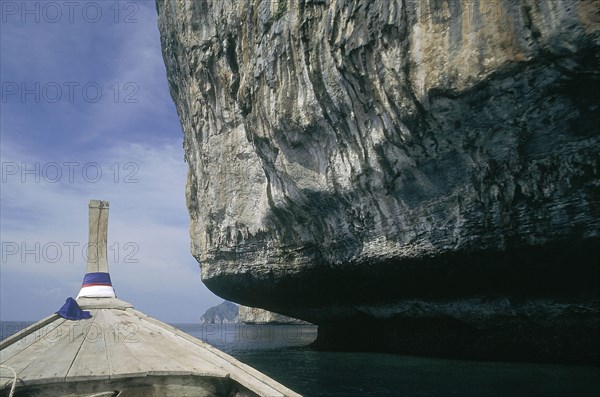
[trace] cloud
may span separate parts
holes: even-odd
[[[155,301],[160,295],[163,304],[151,309],[151,314],[174,321],[196,320],[206,302],[219,303],[220,299],[215,297],[201,284],[198,266],[189,251],[188,221],[184,197],[186,166],[181,157],[181,150],[174,145],[152,146],[131,143],[125,146],[106,147],[104,151],[99,151],[87,176],[82,172],[90,162],[76,160],[68,162],[37,158],[39,167],[24,153],[11,153],[7,158],[20,161],[4,161],[3,167],[14,163],[17,172],[6,175],[2,187],[2,279],[11,282],[34,278],[47,280],[46,289],[59,288],[66,294],[44,301],[46,311],[51,310],[67,296],[75,295],[85,270],[87,234],[87,204],[90,199],[105,199],[111,202],[109,218],[109,264],[115,285],[120,296],[143,302],[150,295]],[[2,318],[12,319],[27,308],[13,308],[13,302],[22,300],[19,294],[36,295],[40,289],[26,284],[2,299]],[[59,179],[53,167],[46,166],[52,163],[62,168],[62,175]],[[24,172],[23,167],[33,170],[38,169],[40,175]],[[67,163],[75,170],[71,176],[68,171]],[[170,311],[177,306],[184,312]],[[189,313],[197,310],[197,315],[191,318]]]
[[[87,82],[96,82],[103,88],[103,100],[96,102],[82,100],[81,95],[71,102],[64,94],[60,101],[52,102],[43,97],[39,102],[16,95],[3,102],[0,128],[2,163],[2,181],[0,193],[2,256],[0,272],[0,315],[2,320],[36,320],[59,309],[66,298],[77,294],[85,269],[89,199],[110,200],[109,231],[109,265],[117,294],[153,316],[171,322],[197,321],[205,309],[222,301],[201,284],[199,267],[189,250],[188,216],[184,196],[187,167],[183,160],[181,128],[169,94],[161,53],[153,2],[137,2],[136,23],[121,24],[125,14],[120,14],[120,23],[107,19],[95,24],[82,21],[51,23],[2,23],[2,81],[21,83],[78,81],[80,87]],[[127,82],[138,86],[133,103],[124,103]],[[114,100],[115,87],[120,89],[119,100]],[[106,7],[105,16],[113,16]]]
[[[87,204],[90,199],[105,199],[111,202],[109,218],[109,265],[117,293],[133,303],[143,302],[149,297],[162,303],[148,308],[150,314],[171,321],[195,321],[209,305],[219,303],[220,299],[211,294],[201,282],[199,268],[189,251],[188,219],[183,195],[187,167],[181,158],[181,150],[172,145],[156,147],[138,144],[110,147],[100,153],[88,176],[76,171],[85,169],[87,162],[72,161],[73,177],[63,165],[62,176],[58,181],[55,172],[50,176],[43,173],[46,165],[52,163],[60,165],[66,162],[47,159],[36,167],[25,154],[13,152],[17,172],[5,176],[2,188],[2,283],[19,285],[19,289],[3,288],[2,319],[22,319],[15,316],[31,309],[13,305],[17,302],[28,302],[27,296],[40,296],[39,291],[45,289],[63,292],[34,305],[36,312],[41,307],[51,311],[66,297],[76,295],[85,270],[87,231]],[[41,175],[25,173],[21,167],[27,167],[31,171],[37,168]],[[101,170],[102,177],[97,177],[96,169]],[[34,279],[43,284],[25,282]],[[5,161],[3,166],[13,163]]]
[[[102,17],[98,23],[88,23],[78,11],[70,23],[66,3],[53,2],[62,6],[63,18],[56,23],[49,23],[41,11],[41,23],[34,23],[35,16],[28,16],[23,23],[20,15],[9,15],[2,24],[2,124],[2,137],[15,137],[31,150],[60,153],[71,145],[58,144],[68,139],[84,150],[107,141],[154,143],[179,138],[181,133],[174,105],[169,95],[165,68],[162,59],[154,2],[88,2],[102,6]],[[120,9],[117,21],[115,12],[117,4]],[[28,2],[14,2],[22,7]],[[87,3],[82,1],[79,10]],[[134,23],[124,23],[125,19]]]

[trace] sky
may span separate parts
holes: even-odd
[[[0,189],[0,321],[35,321],[57,311],[68,297],[77,296],[85,270],[89,199],[110,201],[108,237],[109,268],[117,296],[149,315],[167,322],[198,322],[203,311],[223,301],[207,289],[201,281],[199,265],[190,253],[189,220],[185,200],[186,164],[183,157],[182,132],[174,104],[170,96],[161,51],[154,0],[122,1],[1,1],[0,42],[0,150],[2,170]]]

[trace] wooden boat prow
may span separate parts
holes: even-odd
[[[14,370],[17,375],[15,396],[60,396],[83,397],[117,396],[121,397],[186,396],[300,396],[298,394],[256,370],[206,343],[137,310],[130,304],[113,296],[95,297],[80,293],[76,301],[82,309],[91,312],[92,318],[80,320],[69,320],[55,314],[44,319],[0,342],[0,364]],[[108,203],[91,200],[90,205],[90,242],[97,242],[99,250],[106,250],[106,226],[97,223],[107,222]],[[0,388],[0,396],[9,396],[13,378],[3,367]],[[100,252],[97,263],[88,264],[88,272],[109,272]],[[110,294],[109,288],[99,294]],[[100,235],[94,234],[93,230],[100,231]]]

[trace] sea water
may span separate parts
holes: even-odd
[[[469,361],[375,353],[339,352],[316,351],[308,346],[316,337],[317,328],[311,325],[181,324],[172,325],[226,352],[305,396],[337,396],[342,397],[365,396],[397,396],[401,397],[432,396],[508,396],[512,397],[525,396],[555,397],[600,396],[600,367],[529,363]],[[2,339],[32,323],[30,322],[2,322],[0,335]]]
[[[317,336],[317,327],[309,325],[290,325],[204,324],[172,324],[184,331],[217,347],[305,396],[330,396],[334,397],[373,396],[415,397],[420,396],[480,396],[536,396],[551,397],[600,396],[600,367],[528,363],[468,361],[377,353],[355,352],[330,352],[318,351],[309,347]]]

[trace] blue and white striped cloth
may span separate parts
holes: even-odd
[[[87,273],[84,277],[82,287],[77,297],[77,298],[84,297],[116,297],[115,292],[111,282],[110,275],[109,273],[101,272],[96,272],[94,273]]]

